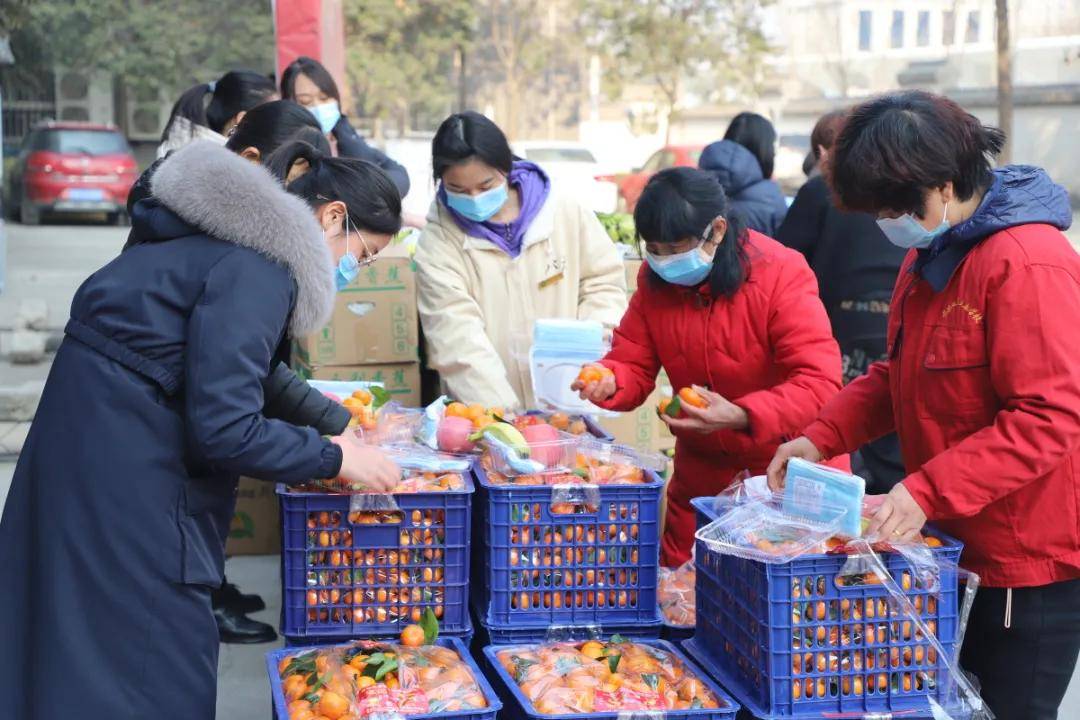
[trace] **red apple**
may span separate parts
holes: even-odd
[[[452,416],[446,416],[440,422],[437,433],[437,442],[440,449],[447,452],[470,452],[475,449],[475,444],[468,439],[475,431],[472,421],[467,418]]]
[[[521,433],[530,446],[530,458],[542,463],[547,467],[554,467],[562,464],[566,448],[559,442],[562,440],[557,429],[548,423],[538,422],[522,428]]]

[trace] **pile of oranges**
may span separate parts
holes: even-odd
[[[341,404],[349,410],[352,417],[348,427],[360,427],[366,430],[374,430],[377,426],[373,405],[374,400],[373,395],[367,390],[361,389],[356,391],[350,396],[344,399]]]
[[[359,641],[352,644],[302,652],[282,659],[278,667],[288,711],[288,720],[359,720],[377,713],[424,714],[449,713],[486,708],[488,704],[473,673],[454,649],[433,645],[423,645],[424,630],[412,624],[403,631],[400,645],[373,641]]]
[[[548,715],[701,709],[717,709],[721,702],[678,657],[657,646],[630,642],[615,635],[608,643],[592,640],[582,643],[562,643],[506,649],[497,654],[498,662],[539,714]]]
[[[546,485],[573,485],[585,483],[599,485],[631,485],[644,484],[651,481],[642,468],[628,462],[610,461],[579,452],[576,456],[574,471],[567,473],[549,473],[515,476],[511,477],[495,471],[494,463],[489,453],[485,453],[480,460],[490,483],[496,485],[537,486]]]
[[[658,583],[658,604],[667,625],[679,627],[693,627],[696,621],[695,604],[695,583],[696,575],[694,562],[690,561],[676,569],[661,568]]]
[[[545,423],[549,424],[559,431],[579,436],[588,434],[588,427],[584,419],[578,416],[571,416],[562,412],[556,412],[548,415],[544,414],[525,414],[517,416],[514,420],[514,424],[519,430],[524,426],[536,423]]]
[[[425,609],[430,608],[436,617],[441,618],[444,612],[445,511],[436,509],[405,511],[356,511],[348,513],[344,525],[341,512],[309,512],[307,518],[307,584],[306,601],[309,623],[355,623],[420,622]],[[372,549],[354,548],[354,526],[392,525],[401,526],[396,547]]]
[[[451,473],[419,472],[402,478],[390,492],[394,494],[404,494],[434,492],[456,491],[465,489],[465,481],[460,473]],[[348,489],[341,479],[336,479],[332,481],[315,481],[304,484],[291,486],[292,490],[299,492],[338,492]]]
[[[479,404],[466,404],[459,402],[450,402],[445,409],[445,416],[466,418],[471,421],[474,429],[478,431],[496,422],[496,418],[505,416],[505,410],[497,407],[488,408]]]

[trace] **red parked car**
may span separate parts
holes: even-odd
[[[624,204],[626,212],[632,213],[641,194],[650,177],[661,170],[672,167],[683,166],[697,167],[699,158],[703,149],[702,145],[668,145],[655,152],[645,163],[642,167],[627,175],[620,176],[615,180],[618,185],[621,202]]]
[[[112,126],[77,122],[48,122],[34,128],[25,138],[11,177],[10,211],[24,224],[38,224],[45,213],[105,213],[110,221],[119,224],[127,222],[126,203],[129,191],[138,176],[138,168],[128,142],[118,129]]]

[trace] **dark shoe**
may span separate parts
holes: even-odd
[[[212,601],[215,608],[221,607],[231,609],[238,613],[246,614],[260,611],[266,608],[265,602],[259,595],[241,593],[238,587],[234,584],[225,582],[220,588],[212,592]]]
[[[277,640],[277,634],[273,627],[265,623],[253,620],[244,615],[229,608],[214,608],[214,614],[219,630],[220,642],[230,644],[250,644],[269,643]]]

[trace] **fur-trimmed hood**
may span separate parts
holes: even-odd
[[[287,269],[297,283],[298,293],[290,324],[290,332],[293,337],[305,336],[323,326],[330,318],[336,293],[333,260],[313,211],[304,200],[288,193],[266,169],[210,141],[198,140],[175,152],[158,165],[150,180],[151,195],[185,222],[214,238],[254,250]]]

